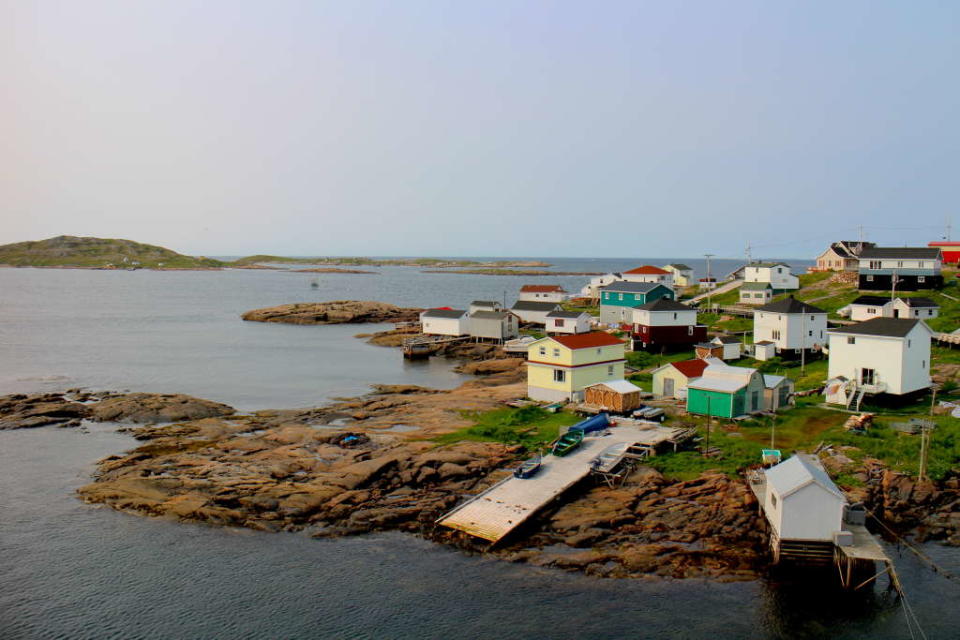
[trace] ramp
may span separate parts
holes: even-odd
[[[531,478],[523,479],[510,476],[481,493],[471,498],[439,519],[437,524],[462,531],[493,543],[497,542],[590,473],[595,459],[615,445],[623,444],[627,448],[634,445],[654,446],[669,439],[678,430],[651,423],[647,429],[634,426],[615,427],[600,435],[587,435],[579,447],[564,457],[544,456],[539,472]]]

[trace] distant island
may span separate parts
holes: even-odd
[[[187,256],[166,248],[122,239],[107,239],[90,237],[58,236],[46,240],[22,242],[0,246],[0,265],[16,267],[45,267],[111,269],[186,269],[193,270],[222,268],[226,263],[212,258]]]
[[[59,236],[49,239],[0,245],[0,266],[15,267],[114,269],[205,270],[228,268],[269,268],[274,265],[374,266],[401,266],[439,268],[471,267],[478,268],[513,268],[550,267],[549,263],[539,261],[513,260],[484,261],[431,258],[389,258],[383,259],[360,257],[290,257],[259,254],[228,261],[184,255],[163,247],[136,242],[131,240],[68,236]],[[334,270],[315,272],[348,273],[365,273],[360,271]]]

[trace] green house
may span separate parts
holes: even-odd
[[[764,379],[756,369],[729,366],[718,359],[710,358],[702,376],[688,383],[687,400],[687,412],[724,418],[734,418],[765,410]]]
[[[675,297],[673,289],[662,284],[654,283],[618,281],[601,288],[600,293],[600,322],[608,324],[619,324],[632,323],[632,308],[663,298],[673,300]]]

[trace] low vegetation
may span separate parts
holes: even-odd
[[[505,408],[482,412],[463,412],[463,416],[473,421],[473,425],[439,437],[434,440],[441,443],[451,443],[465,440],[497,442],[514,445],[521,445],[530,450],[545,447],[559,436],[561,428],[574,424],[582,419],[573,413],[561,411],[550,413],[538,406],[528,406],[520,408]]]
[[[186,256],[165,248],[122,239],[107,239],[87,237],[59,236],[45,240],[24,242],[0,246],[0,265],[23,267],[65,267],[119,269],[151,268],[178,269],[202,269],[223,267],[225,263],[211,258]]]

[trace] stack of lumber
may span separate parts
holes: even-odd
[[[850,416],[844,425],[844,429],[848,431],[866,431],[873,423],[874,414],[868,413],[861,413],[863,414]]]

